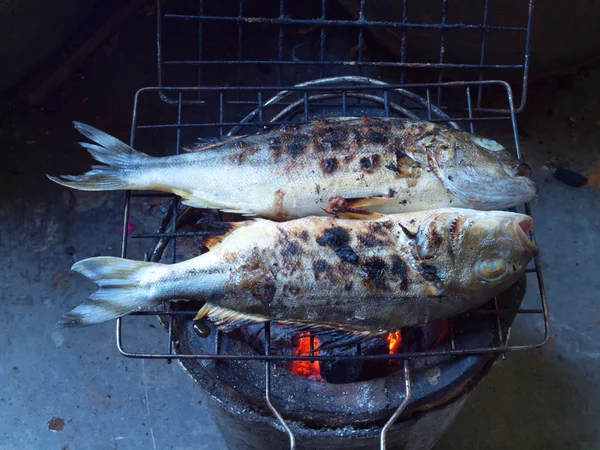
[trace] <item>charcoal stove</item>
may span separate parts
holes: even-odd
[[[487,0],[483,21],[478,24],[456,24],[449,21],[452,0],[441,0],[440,23],[420,23],[409,19],[409,1],[404,0],[404,13],[399,21],[364,16],[365,0],[357,2],[358,20],[347,17],[328,0],[286,5],[285,1],[254,3],[241,1],[199,2],[158,7],[159,86],[144,88],[136,93],[130,145],[151,155],[174,154],[214,139],[263,131],[270,127],[328,116],[395,116],[439,122],[457,129],[490,133],[491,125],[510,134],[515,155],[521,159],[511,85],[489,75],[504,70],[521,70],[523,75],[519,109],[524,105],[528,65],[528,45],[533,1],[524,1],[524,24],[495,24],[487,15]],[[274,322],[222,332],[209,323],[192,321],[201,303],[175,302],[117,320],[117,346],[123,357],[177,360],[208,396],[209,410],[230,449],[300,448],[321,449],[347,448],[432,449],[478,384],[505,353],[540,348],[549,338],[548,313],[540,263],[537,256],[521,280],[484,306],[444,321],[398,331],[402,343],[392,349],[388,340],[365,342],[322,351],[310,332],[293,334]],[[128,230],[131,218],[144,223],[143,231],[124,235],[121,255],[172,264],[206,251],[198,238],[209,233],[197,223],[242,219],[230,214],[181,207],[178,198],[164,193],[126,193],[123,229]],[[152,352],[129,348],[124,337],[127,324],[141,315],[156,315],[166,331],[165,352]],[[518,64],[496,64],[485,59],[485,40],[496,31],[523,33],[524,59]],[[440,31],[439,61],[407,61],[403,55],[413,28]],[[391,61],[367,48],[368,27],[398,27],[404,34],[400,61]],[[467,63],[445,60],[445,33],[463,31],[468,39],[475,31],[482,43],[480,61]],[[521,317],[538,315],[544,322],[544,332],[537,340],[509,345],[510,327]],[[520,307],[530,278],[535,278],[539,292],[538,307]],[[445,82],[452,70],[477,70],[477,80]],[[163,216],[141,217],[140,211],[149,204],[162,203]],[[174,35],[179,43],[194,36],[186,48],[168,46]],[[220,31],[224,39],[212,43],[206,38]],[[513,210],[532,215],[529,203]],[[299,361],[311,369],[308,373],[294,369]],[[250,34],[265,46],[247,44]],[[343,46],[350,35],[353,39],[350,49]],[[529,237],[536,242],[533,228]]]
[[[176,353],[182,355],[212,355],[234,356],[217,362],[213,360],[186,359],[182,361],[185,370],[209,395],[210,411],[230,448],[245,449],[284,448],[291,435],[298,440],[297,448],[375,448],[382,438],[382,429],[389,424],[384,435],[389,443],[386,448],[428,448],[437,440],[459,411],[471,392],[489,371],[499,355],[491,353],[456,359],[443,353],[453,349],[479,348],[497,344],[504,339],[525,292],[526,280],[524,276],[486,309],[454,318],[452,322],[452,332],[442,333],[437,329],[429,333],[424,328],[436,328],[438,322],[424,326],[403,330],[404,342],[398,350],[389,353],[385,339],[377,338],[364,342],[359,346],[346,346],[332,352],[322,351],[316,354],[336,354],[333,358],[319,360],[320,368],[311,376],[295,373],[292,369],[297,360],[275,360],[266,366],[256,357],[266,354],[283,354],[292,348],[292,340],[281,324],[254,325],[228,333],[221,333],[209,322],[200,324],[189,320],[189,314],[202,305],[192,307],[185,303],[176,303],[170,316],[160,316],[163,326],[175,333]],[[442,341],[436,345],[430,342],[429,347],[440,355],[417,359],[409,366],[406,356],[425,347],[428,333]],[[194,233],[199,214],[187,210],[181,216],[175,232]],[[202,251],[200,240],[196,236],[194,241],[179,249],[178,256],[185,260]],[[169,248],[159,244],[153,259],[166,263],[170,262]],[[481,317],[490,307],[512,312],[504,315],[499,322],[493,314]],[[368,374],[357,382],[352,375],[362,372]],[[337,364],[343,370],[331,371],[331,364]],[[376,339],[383,340],[383,346],[371,345]],[[258,335],[261,345],[252,345]],[[269,414],[270,409],[278,414],[274,417]],[[169,324],[169,317],[175,317],[174,323]],[[364,370],[356,370],[357,363]],[[347,378],[339,379],[340,372]]]

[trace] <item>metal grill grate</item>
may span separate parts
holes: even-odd
[[[395,2],[395,8],[387,8],[391,3],[372,0],[307,0],[302,2],[223,0],[217,2],[200,0],[191,2],[158,2],[158,86],[267,85],[284,86],[319,78],[347,75],[374,77],[401,84],[408,82],[438,82],[464,80],[493,80],[520,79],[520,98],[515,108],[518,113],[525,106],[529,65],[529,41],[534,0],[523,0],[523,10],[503,13],[501,2],[486,0],[468,2],[468,8],[458,0],[404,0]],[[473,108],[508,113],[507,107],[487,102],[479,89],[474,99]],[[499,57],[501,46],[509,37],[514,57]],[[176,102],[176,98],[165,91],[162,95],[165,101]],[[387,50],[380,50],[382,42],[390,42]],[[441,103],[443,89],[439,87],[438,98]],[[195,101],[201,101],[200,91]]]
[[[291,120],[309,120],[338,111],[337,115],[357,115],[367,111],[371,115],[398,116],[440,122],[458,129],[467,128],[472,132],[476,132],[476,125],[502,124],[510,131],[516,157],[521,159],[510,86],[503,82],[491,81],[444,84],[392,85],[364,78],[342,77],[305,83],[301,86],[293,86],[281,91],[277,88],[231,87],[175,88],[144,88],[137,93],[134,110],[131,145],[142,151],[156,154],[156,143],[161,141],[160,133],[166,133],[162,139],[171,143],[168,153],[178,154],[183,147],[194,142],[198,135],[219,137],[256,132],[268,125],[287,123]],[[445,351],[433,351],[396,355],[397,358],[492,353],[533,349],[542,346],[549,337],[547,304],[539,260],[537,256],[526,273],[536,276],[539,293],[536,307],[513,311],[481,309],[466,314],[476,320],[482,316],[496,315],[498,336],[503,337],[500,321],[501,314],[537,315],[544,320],[544,332],[540,339],[521,345],[508,345],[500,339],[497,345],[483,348],[463,349],[455,348]],[[175,227],[178,208],[177,197],[167,194],[145,193],[128,194],[125,207],[124,230],[128,228],[133,199],[171,196],[173,200],[166,215],[155,227],[155,231],[147,233],[133,233],[129,238],[133,240],[144,240],[146,249],[159,240],[163,240],[163,248],[171,240],[170,263],[177,262],[177,242],[206,232],[178,232]],[[503,88],[507,104],[512,113],[504,116],[476,115],[472,106],[472,92],[490,85]],[[250,357],[239,355],[173,355],[173,339],[169,340],[167,353],[150,353],[124,350],[119,323],[118,342],[120,349],[125,356],[150,358],[247,359],[327,359],[327,357],[261,356]],[[161,123],[141,123],[140,112],[150,108],[151,99],[170,112],[170,118]],[[455,103],[453,108],[438,108],[431,100],[440,86],[452,93]],[[199,105],[184,105],[183,96],[197,91],[215,96],[218,101]],[[132,315],[186,315],[192,317],[197,311],[161,311],[137,313]],[[166,92],[178,98],[177,104],[156,102],[160,94]],[[124,234],[122,254],[126,257],[130,241]],[[146,149],[139,141],[145,132],[150,139],[145,142],[152,147]],[[525,204],[521,211],[531,215],[530,205]],[[380,356],[356,356],[362,358],[391,358],[381,354]],[[248,100],[237,100],[242,92]],[[529,236],[535,242],[533,229]],[[173,335],[171,323],[169,337]]]
[[[267,126],[295,120],[307,120],[326,115],[354,115],[363,114],[420,118],[479,133],[493,125],[510,133],[516,157],[521,158],[515,121],[512,92],[508,84],[497,81],[403,85],[389,85],[379,81],[354,77],[341,77],[311,82],[283,89],[276,87],[246,87],[144,88],[136,94],[133,117],[131,145],[142,151],[156,154],[157,142],[167,142],[167,154],[175,154],[200,136],[219,137],[256,132]],[[191,320],[198,310],[172,310],[168,304],[159,310],[136,313],[127,322],[141,316],[154,315],[167,316],[168,333],[163,352],[149,352],[126,348],[123,337],[124,319],[117,319],[117,344],[121,355],[132,358],[171,359],[247,359],[264,360],[266,369],[265,394],[267,404],[293,443],[294,435],[270,401],[270,373],[272,361],[301,360],[404,359],[407,397],[382,431],[381,442],[385,449],[385,434],[409,402],[410,393],[409,362],[411,358],[451,355],[466,355],[529,350],[541,347],[549,339],[549,328],[547,304],[539,257],[527,271],[527,277],[535,277],[539,291],[536,307],[512,311],[499,309],[497,304],[469,312],[461,317],[471,320],[494,320],[498,338],[495,345],[478,348],[464,348],[454,319],[450,319],[450,349],[385,355],[283,356],[269,354],[270,322],[265,325],[266,355],[247,355],[221,354],[219,343],[222,335],[216,331],[214,351],[206,354],[179,353],[175,318],[183,316]],[[173,197],[165,216],[156,223],[152,232],[125,234],[123,238],[122,256],[126,257],[134,242],[142,249],[171,246],[166,263],[177,261],[177,244],[203,232],[177,232],[175,219],[180,211],[177,197],[166,194],[127,192],[123,228],[128,229],[131,212],[138,206],[140,200],[158,197]],[[544,333],[537,339],[518,345],[511,345],[503,341],[505,334],[501,321],[504,314],[539,317],[544,323]],[[501,88],[510,114],[485,115],[473,108],[473,93],[490,87]],[[440,87],[453,99],[453,106],[438,107],[434,100]],[[184,99],[188,94],[196,95],[198,91],[215,101],[198,104],[185,104]],[[160,124],[143,119],[143,112],[161,107],[161,116],[165,118]],[[165,93],[178,99],[176,103],[160,101],[160,96]],[[522,209],[528,214],[532,213],[527,203]],[[530,238],[535,242],[534,230],[530,230]],[[156,260],[156,254],[145,258]]]

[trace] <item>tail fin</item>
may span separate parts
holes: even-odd
[[[162,265],[155,263],[134,261],[115,257],[94,257],[77,262],[72,266],[72,270],[80,273],[95,282],[100,288],[85,301],[70,312],[63,315],[61,319],[57,324],[57,328],[86,326],[103,322],[120,317],[143,308],[157,305],[163,300],[149,296],[148,289],[140,284],[144,271],[153,269]]]
[[[94,165],[91,170],[82,175],[69,175],[56,177],[47,175],[50,180],[67,187],[88,191],[123,190],[131,188],[127,172],[132,166],[141,164],[150,159],[151,157],[135,150],[126,144],[110,135],[93,127],[74,121],[75,128],[82,134],[97,144],[80,143],[96,160],[107,165]]]

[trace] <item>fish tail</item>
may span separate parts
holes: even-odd
[[[94,142],[96,144],[80,143],[97,161],[107,165],[94,165],[91,170],[82,175],[47,176],[50,180],[67,187],[87,191],[99,191],[132,189],[138,187],[133,185],[131,177],[131,169],[138,167],[151,159],[152,157],[135,150],[128,145],[112,136],[91,126],[74,121],[75,128],[82,134]]]
[[[157,263],[135,261],[114,257],[93,257],[78,262],[73,265],[72,270],[82,274],[96,283],[99,289],[91,295],[88,299],[71,311],[64,314],[57,324],[57,328],[74,327],[79,327],[96,324],[120,317],[143,308],[155,306],[161,303],[162,299],[148,294],[151,290],[143,283],[143,279],[159,280],[164,267]]]

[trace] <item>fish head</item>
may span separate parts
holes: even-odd
[[[435,142],[428,147],[435,170],[446,188],[466,206],[479,210],[503,209],[525,203],[533,199],[538,191],[535,183],[529,177],[531,169],[528,165],[520,161],[515,157],[501,144],[494,140],[476,136],[470,133],[456,131],[452,131],[435,137]]]
[[[433,213],[429,219],[422,224],[417,241],[419,257],[436,265],[444,277],[447,293],[466,298],[491,298],[507,289],[521,277],[532,258],[538,253],[538,249],[526,234],[533,227],[533,220],[529,215],[499,211],[479,211],[456,208],[446,208]]]

